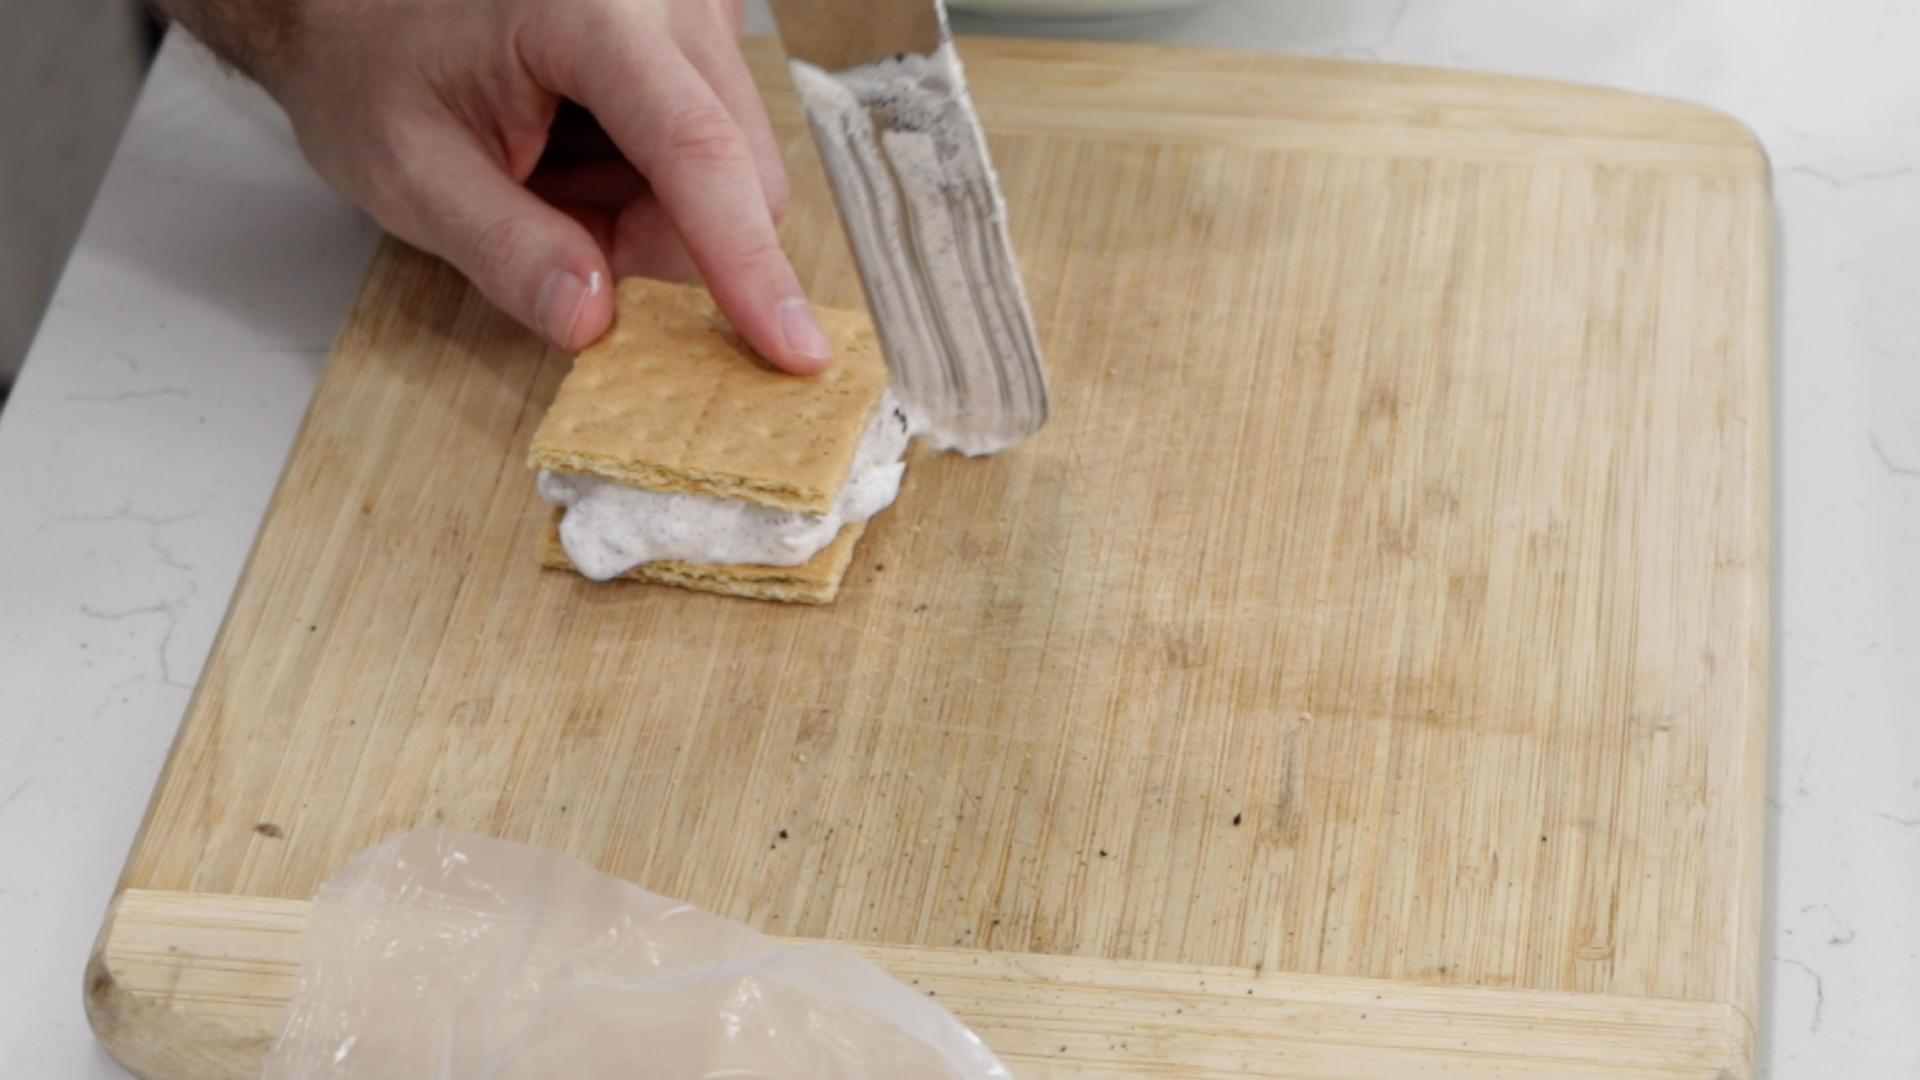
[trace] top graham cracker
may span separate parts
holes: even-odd
[[[800,377],[773,370],[738,336],[703,288],[631,278],[617,284],[614,326],[577,357],[531,443],[530,460],[535,467],[594,475],[647,490],[696,493],[817,515],[829,512],[850,474],[856,451],[889,383],[888,371],[869,318],[860,312],[820,307],[816,312],[834,348],[834,362],[821,374]]]

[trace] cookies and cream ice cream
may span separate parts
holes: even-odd
[[[857,449],[848,479],[828,513],[815,515],[697,493],[653,491],[590,475],[541,469],[537,490],[548,503],[566,510],[558,529],[566,552],[582,576],[601,581],[617,578],[643,563],[667,561],[795,567],[815,557],[848,525],[866,521],[895,501],[905,468],[902,458],[912,433],[906,413],[889,392],[884,396]]]

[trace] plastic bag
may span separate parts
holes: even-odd
[[[780,943],[739,924],[653,894],[545,848],[439,831],[399,835],[355,858],[316,895],[304,961],[290,1014],[267,1059],[263,1080],[530,1080],[534,1078],[788,1078],[1010,1080],[1011,1075],[980,1040],[941,1006],[882,972],[848,948]]]

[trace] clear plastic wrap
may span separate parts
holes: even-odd
[[[296,997],[263,1072],[264,1080],[531,1080],[535,1078],[839,1078],[843,1080],[1010,1080],[1011,1075],[987,1048],[946,1010],[844,947],[788,944],[612,877],[546,848],[440,831],[403,834],[357,856],[317,893]]]

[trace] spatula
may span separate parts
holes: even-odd
[[[1049,415],[1049,390],[1036,335],[1007,232],[1005,206],[939,0],[773,0],[772,5],[796,85],[848,234],[898,396],[930,441],[971,455],[995,453],[1039,430]]]

